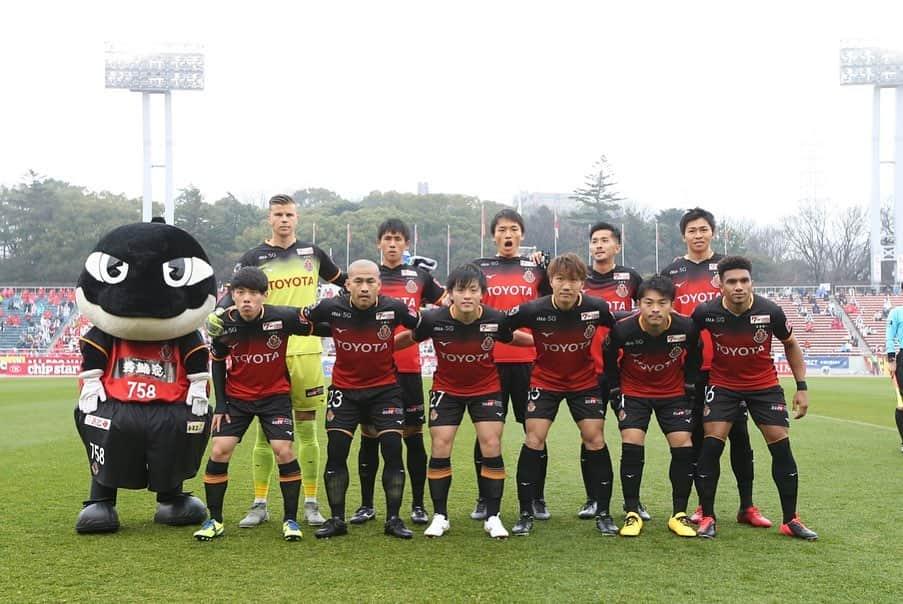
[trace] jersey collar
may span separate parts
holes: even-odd
[[[582,304],[583,298],[583,293],[578,293],[577,301],[576,301],[574,306],[570,309],[572,310]],[[554,294],[549,296],[551,304],[555,310],[560,310],[563,312],[568,312],[559,308],[555,302]]]
[[[638,322],[641,330],[652,335],[651,332],[649,332],[645,323],[643,320],[642,315],[638,314]],[[667,323],[662,332],[663,333],[669,329],[672,323],[672,317],[669,312],[669,314],[667,317]]]
[[[460,320],[455,314],[455,306],[449,306],[449,313],[451,318],[455,320],[460,322]],[[475,320],[482,318],[483,312],[483,306],[484,305],[480,304],[477,311],[477,315]]]

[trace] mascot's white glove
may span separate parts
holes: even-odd
[[[222,315],[226,313],[226,308],[217,308],[208,315],[204,326],[207,333],[211,338],[219,337],[223,332],[223,325]]]
[[[203,373],[190,374],[187,376],[190,382],[186,403],[191,409],[193,415],[200,416],[206,416],[208,409],[208,403],[207,386],[210,375],[207,371]]]
[[[411,256],[411,265],[415,267],[419,267],[429,272],[434,271],[438,265],[436,260],[432,258],[421,256]]]
[[[83,381],[82,387],[79,398],[78,407],[80,411],[87,414],[95,412],[98,406],[98,401],[106,401],[107,397],[102,383],[100,379],[103,374],[103,370],[99,369],[95,369],[81,372],[78,377]]]

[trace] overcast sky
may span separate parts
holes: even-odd
[[[569,192],[580,185],[600,153],[608,156],[623,194],[652,209],[700,204],[722,215],[772,222],[813,192],[840,205],[868,201],[871,87],[839,87],[838,57],[841,39],[877,39],[903,50],[903,2],[754,2],[653,2],[381,2],[145,2],[146,14],[138,14],[132,2],[5,2],[0,5],[0,82],[0,184],[16,185],[28,169],[88,187],[141,196],[141,95],[104,88],[104,41],[202,43],[206,54],[206,90],[174,93],[176,189],[193,182],[210,201],[230,191],[246,202],[305,187],[325,187],[354,198],[375,190],[415,191],[417,181],[428,181],[432,192],[464,193],[507,203],[517,191]],[[890,143],[893,137],[893,98],[887,94],[885,132]],[[157,140],[162,144],[162,104]]]

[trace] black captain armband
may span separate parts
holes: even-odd
[[[806,381],[802,380],[804,381],[796,381],[796,387],[797,391],[807,391],[808,389]]]

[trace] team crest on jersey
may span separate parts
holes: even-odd
[[[709,405],[704,405],[703,414],[705,416],[709,416],[711,412],[711,409]]]
[[[715,274],[712,278],[710,282],[713,288],[719,288],[720,290],[721,285],[720,278],[718,274]]]
[[[267,347],[274,350],[278,349],[282,343],[282,340],[278,334],[272,334],[267,341],[266,344]]]
[[[430,420],[435,422],[438,418],[438,411],[434,409],[430,411]]]
[[[767,340],[768,336],[767,331],[763,328],[758,328],[755,333],[753,339],[757,344],[762,344]]]
[[[171,344],[165,342],[160,348],[159,355],[162,361],[171,361],[173,358],[173,349]]]
[[[313,271],[313,263],[311,259],[307,257],[304,261],[303,265],[305,270],[309,272]]]
[[[491,336],[486,336],[482,342],[481,347],[483,350],[488,352],[490,350],[494,347],[494,340]]]
[[[590,324],[586,326],[584,333],[584,338],[588,339],[592,338],[596,330],[596,326],[594,324]]]
[[[624,298],[628,296],[629,292],[626,284],[621,281],[616,288],[616,294],[620,297]]]
[[[384,324],[377,330],[377,335],[380,340],[387,340],[392,334],[392,330],[388,324]]]
[[[418,288],[416,281],[412,279],[406,281],[405,289],[407,292],[413,294],[417,292]]]
[[[627,416],[626,409],[625,411],[622,407],[618,414],[618,417],[620,421],[622,421],[626,420]]]
[[[750,323],[754,325],[766,324],[770,324],[771,320],[771,316],[766,314],[767,315],[752,315],[750,318]]]
[[[535,411],[536,410],[536,406],[534,402],[530,401],[527,405],[526,410],[531,413]]]
[[[669,357],[672,359],[676,359],[680,356],[683,351],[682,347],[678,345],[675,345],[671,350],[669,353]]]
[[[536,279],[535,275],[532,270],[526,270],[523,274],[523,278],[525,282],[529,283],[533,283]]]

